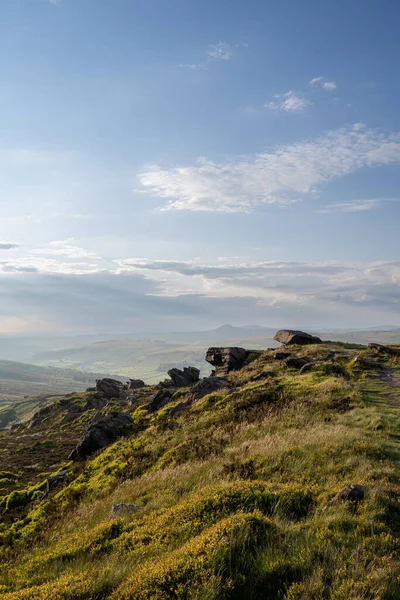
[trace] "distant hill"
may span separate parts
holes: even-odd
[[[106,372],[99,373],[87,372],[82,372],[78,370],[54,367],[41,366],[17,362],[0,360],[0,399],[5,400],[14,400],[26,396],[34,396],[39,394],[52,393],[67,393],[77,391],[82,391],[94,384],[96,379],[104,377]]]
[[[180,332],[161,332],[118,334],[101,334],[70,336],[56,336],[6,337],[0,338],[0,357],[22,361],[58,369],[72,369],[87,372],[115,373],[119,376],[139,377],[150,383],[156,383],[165,377],[168,370],[175,366],[181,367],[190,365],[198,367],[205,376],[210,370],[203,360],[205,350],[210,346],[243,346],[247,348],[264,349],[279,345],[272,339],[277,329],[252,325],[238,327],[226,324],[213,330]],[[400,331],[394,326],[388,331],[382,329],[349,331],[335,330],[321,332],[315,331],[323,340],[334,340],[366,344],[372,341],[387,343],[400,343]],[[43,392],[43,384],[34,391],[38,393]],[[35,379],[35,374],[32,380],[43,383],[43,378]],[[79,380],[72,379],[74,389]],[[22,394],[23,386],[17,386],[17,390]],[[50,376],[48,371],[44,376],[45,382]],[[25,378],[27,372],[20,371]],[[15,380],[25,381],[20,377]]]

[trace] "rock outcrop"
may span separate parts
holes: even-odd
[[[46,491],[43,497],[47,497],[48,494],[64,482],[69,471],[68,469],[65,469],[56,474],[49,477],[46,482]]]
[[[199,381],[200,374],[200,370],[194,367],[189,366],[184,368],[183,370],[176,368],[171,369],[167,372],[170,378],[163,381],[158,384],[158,387],[162,389],[166,388],[175,387],[188,387],[194,384]]]
[[[75,460],[84,459],[100,449],[106,447],[115,441],[119,437],[121,437],[133,422],[131,415],[125,412],[111,412],[96,422],[90,425],[86,433],[81,441],[69,456],[69,460]]]
[[[134,390],[142,388],[146,385],[143,380],[139,379],[130,379],[128,383],[128,390]]]
[[[278,330],[273,339],[285,345],[301,345],[316,344],[323,343],[321,339],[317,337],[301,331],[295,330]]]
[[[101,394],[107,399],[115,398],[119,398],[121,390],[125,386],[123,386],[122,382],[109,378],[104,378],[96,381],[96,390]]]
[[[215,376],[203,379],[196,384],[191,390],[188,399],[192,402],[200,399],[204,397],[209,394],[213,393],[226,386],[227,382],[225,378]]]
[[[381,354],[385,354],[391,356],[400,356],[400,350],[396,348],[394,348],[384,345],[377,343],[368,343],[368,348],[376,351]]]
[[[101,394],[96,393],[89,396],[88,395],[87,401],[85,406],[85,410],[95,409],[100,410],[106,406],[107,404],[107,399]]]
[[[227,385],[226,379],[221,377],[212,376],[201,380],[192,388],[185,401],[181,402],[170,411],[170,416],[182,412],[194,403],[204,397],[219,390]]]
[[[160,409],[171,400],[174,392],[167,389],[160,389],[153,397],[149,408],[152,413]]]
[[[242,368],[250,352],[240,347],[210,347],[206,354],[206,361],[215,367],[215,376],[220,377],[226,376],[230,372]]]
[[[181,370],[177,368],[174,368],[168,371],[168,374],[176,387],[186,387],[194,384],[198,382],[200,377],[200,370],[194,367],[189,366]]]
[[[67,413],[63,418],[61,422],[61,424],[65,424],[73,421],[79,417],[82,413],[83,411],[82,407],[77,404],[70,404],[68,407]]]

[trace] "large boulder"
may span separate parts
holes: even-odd
[[[123,386],[122,382],[109,378],[104,378],[96,381],[96,389],[98,393],[102,394],[105,398],[109,399],[114,398],[119,398],[121,390]]]
[[[321,339],[317,337],[301,331],[295,330],[278,330],[273,339],[285,345],[301,345],[316,344],[323,343]]]
[[[215,367],[215,376],[220,377],[226,376],[230,372],[242,368],[248,356],[249,352],[243,348],[239,347],[210,347],[206,354],[206,361]]]
[[[198,382],[200,377],[200,370],[194,367],[189,366],[181,370],[177,368],[174,368],[168,371],[168,374],[173,382],[174,386],[179,387],[186,387]]]
[[[84,459],[100,449],[106,447],[115,441],[117,438],[122,436],[133,422],[131,415],[125,412],[111,412],[104,417],[91,424],[85,434],[81,441],[69,456],[69,460],[75,460]]]

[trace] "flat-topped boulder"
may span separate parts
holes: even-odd
[[[220,377],[224,377],[230,372],[241,368],[244,364],[250,352],[240,347],[210,347],[206,354],[206,361],[215,367],[215,376]]]
[[[200,370],[197,368],[189,366],[190,367],[184,367],[183,370],[176,368],[171,369],[167,372],[169,376],[173,382],[174,386],[179,387],[186,387],[194,384],[198,382],[200,377]]]
[[[144,381],[140,379],[130,379],[127,385],[128,385],[128,390],[134,390],[143,388],[146,385]]]
[[[317,344],[322,343],[322,340],[318,337],[299,330],[280,330],[274,335],[274,340],[279,342],[285,345],[302,345]]]

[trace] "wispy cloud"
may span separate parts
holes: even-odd
[[[337,87],[337,86],[336,82],[332,81],[328,81],[325,77],[320,76],[312,79],[309,83],[312,86],[318,86],[322,88],[327,91],[334,91]]]
[[[232,59],[233,51],[233,47],[227,43],[221,41],[216,44],[212,45],[209,49],[207,53],[207,60],[210,62],[222,61]]]
[[[18,243],[14,242],[4,241],[0,241],[0,250],[6,250],[18,248],[20,246]]]
[[[234,161],[226,163],[216,163],[203,159],[195,166],[181,166],[169,169],[153,166],[138,175],[139,182],[148,193],[167,201],[165,209],[173,210],[236,212],[251,211],[261,205],[288,205],[300,199],[315,196],[322,184],[366,167],[400,163],[400,134],[385,135],[377,130],[369,129],[361,124],[332,131],[314,141],[308,141],[280,147],[273,151],[239,157]]]
[[[340,212],[351,213],[355,213],[373,210],[378,208],[387,203],[394,202],[399,202],[400,198],[375,198],[371,199],[362,199],[354,201],[343,203],[334,203],[326,206],[316,212],[328,214]]]
[[[218,43],[210,45],[205,55],[204,60],[199,63],[182,63],[178,65],[179,67],[192,70],[205,69],[209,67],[214,63],[227,61],[232,59],[237,49],[243,48],[247,48],[249,44],[245,43],[232,45],[223,41],[218,42]]]
[[[309,100],[299,95],[292,90],[289,91],[281,95],[278,94],[274,95],[275,100],[267,103],[263,106],[266,108],[277,110],[282,110],[286,112],[304,112],[312,104]]]

